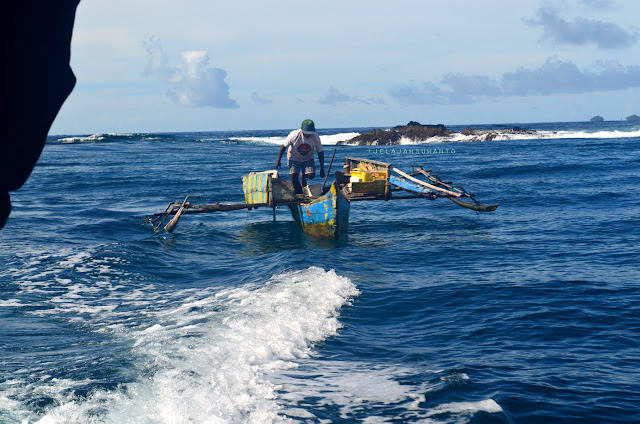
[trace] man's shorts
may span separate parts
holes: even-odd
[[[315,166],[314,159],[311,159],[303,162],[291,160],[288,161],[289,170],[289,174],[298,174],[302,169],[305,174],[315,174]]]

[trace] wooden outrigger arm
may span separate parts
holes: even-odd
[[[469,209],[481,212],[491,212],[496,210],[499,204],[490,205],[474,204],[463,201],[457,198],[449,197],[451,201],[459,206]],[[472,200],[476,200],[472,198]]]
[[[185,211],[185,208],[191,207],[191,204],[187,202],[189,198],[196,197],[201,197],[201,195],[194,195],[190,194],[185,197],[184,201],[180,202],[171,202],[165,209],[163,213],[157,214],[157,218],[151,222],[155,232],[159,232],[160,228],[169,215],[175,215],[164,228],[163,227],[164,231],[171,233],[175,228],[180,218]],[[157,226],[154,225],[156,221],[163,217],[164,217]]]
[[[431,181],[448,188],[444,188],[431,184],[425,182],[409,175],[400,170],[393,168],[393,171],[406,178],[420,185],[440,193],[457,205],[472,210],[482,212],[491,212],[497,209],[500,204],[490,205],[483,205],[476,201],[473,195],[467,193],[464,189],[460,190],[437,179],[421,168],[418,172],[426,176]],[[467,197],[474,201],[475,204],[470,203],[460,200],[461,197]]]
[[[457,197],[462,197],[463,194],[455,192],[430,184],[411,176],[396,168],[393,168],[392,170],[402,176],[416,183],[431,189],[445,194],[450,196]]]

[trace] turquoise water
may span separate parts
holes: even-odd
[[[483,204],[501,203],[495,213],[483,214],[458,207],[445,199],[353,203],[347,237],[334,241],[316,241],[305,236],[294,223],[287,208],[278,209],[275,223],[270,209],[184,216],[173,234],[155,234],[144,218],[189,194],[202,194],[202,202],[242,202],[241,176],[250,171],[273,169],[278,147],[289,130],[233,132],[51,136],[28,184],[12,195],[14,210],[0,239],[0,423],[265,423],[269,422],[336,423],[568,423],[583,422],[634,423],[640,421],[640,345],[640,202],[640,128],[624,122],[520,124],[540,132],[520,139],[505,136],[489,142],[442,142],[386,148],[338,146],[336,165],[347,155],[386,161],[408,171],[417,162],[474,193]],[[319,130],[330,158],[336,141],[367,128]]]

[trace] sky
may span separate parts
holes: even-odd
[[[317,128],[386,127],[417,121],[424,124],[467,125],[583,121],[599,114],[609,121],[640,113],[640,2],[628,0],[489,0],[482,2],[467,0],[386,0],[301,2],[297,1],[135,0],[81,0],[77,10],[72,43],[71,65],[78,81],[51,128],[50,134],[77,134],[278,129],[296,129],[304,118],[314,119]]]

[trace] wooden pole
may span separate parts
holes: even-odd
[[[272,207],[273,215],[273,220],[275,223],[276,219],[276,208],[274,195],[273,182],[273,175],[269,173],[268,177],[267,188],[268,186],[267,192],[268,190],[268,204]]]
[[[337,150],[337,147],[335,147],[332,156],[330,163],[326,173],[325,178],[323,182],[322,189],[322,193],[324,193],[324,189],[327,181],[332,164]]]
[[[176,226],[184,210],[185,206],[185,204],[183,203],[176,214],[175,215],[164,228],[164,231],[171,233],[172,233]]]
[[[175,228],[185,208],[188,204],[187,201],[191,195],[187,195],[182,203],[180,207],[175,215],[164,228],[164,231],[171,233]]]
[[[155,214],[158,215],[155,219],[151,221],[151,224],[154,230],[154,232],[158,232],[160,231],[160,227],[163,225],[167,218],[170,214],[170,208],[176,203],[171,201],[165,209],[164,212],[160,214]],[[153,225],[160,219],[163,218],[157,226]]]
[[[467,192],[454,187],[430,175],[429,172],[422,169],[421,168],[418,172],[430,179],[432,181],[436,182],[449,189],[453,190],[469,197],[473,197],[467,193],[465,193]]]
[[[459,206],[476,211],[483,212],[491,212],[495,210],[500,204],[490,205],[473,204],[449,197],[449,201],[450,200]]]
[[[435,186],[413,177],[396,168],[393,168],[393,171],[408,179],[433,190],[435,190],[451,196],[458,197],[462,197],[462,193],[458,193]]]

